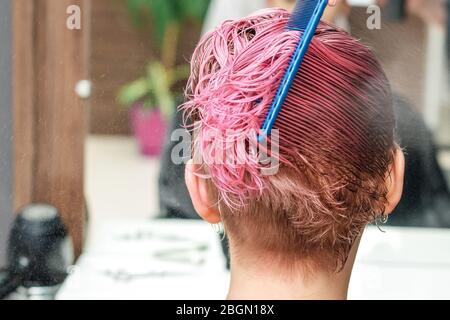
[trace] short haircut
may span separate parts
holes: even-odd
[[[257,250],[269,251],[284,260],[299,259],[312,262],[329,270],[337,271],[344,267],[353,243],[367,224],[384,214],[387,191],[385,182],[396,146],[394,139],[395,124],[390,85],[380,64],[371,49],[341,30],[321,21],[275,126],[279,131],[279,148],[280,169],[275,175],[262,175],[259,165],[251,161],[253,155],[246,149],[243,156],[249,160],[242,164],[213,163],[204,165],[210,177],[211,189],[218,197],[218,203],[227,232],[235,243]],[[227,21],[203,37],[193,54],[191,76],[187,90],[187,102],[182,106],[187,121],[194,120],[197,132],[195,141],[201,148],[208,142],[203,140],[202,132],[211,128],[224,134],[227,130],[259,130],[298,41],[298,32],[284,30],[290,14],[281,9],[268,9],[239,20]],[[231,148],[236,152],[243,152],[237,148]]]

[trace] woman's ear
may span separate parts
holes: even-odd
[[[194,164],[193,160],[191,160],[186,164],[185,173],[185,181],[194,207],[198,214],[206,221],[212,224],[216,224],[221,222],[221,219],[217,204],[217,200],[210,191],[208,187],[207,183],[205,179],[198,175],[200,168],[198,165]]]
[[[387,194],[387,204],[385,210],[385,214],[391,214],[397,206],[401,199],[403,191],[404,180],[405,168],[405,157],[403,152],[400,147],[397,147],[394,153],[394,159],[392,164],[388,175],[386,181],[388,193]]]

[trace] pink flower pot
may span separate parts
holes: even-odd
[[[141,153],[146,156],[153,157],[159,156],[162,152],[167,126],[167,121],[166,121],[158,108],[152,109],[151,110],[144,108],[141,104],[137,104],[130,109],[130,118],[133,132],[138,142]]]

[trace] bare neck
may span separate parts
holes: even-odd
[[[306,275],[301,267],[296,270],[285,271],[273,264],[251,263],[251,257],[247,256],[243,262],[242,259],[233,259],[233,250],[231,250],[231,279],[230,288],[228,296],[228,300],[339,300],[343,300],[347,299],[348,287],[355,258],[358,245],[358,242],[354,247],[345,267],[340,273],[331,273],[323,271],[315,271],[311,274]]]

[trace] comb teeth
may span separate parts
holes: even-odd
[[[280,112],[287,95],[304,57],[322,15],[328,3],[328,0],[298,0],[295,8],[286,26],[286,30],[296,30],[301,32],[300,40],[292,57],[289,65],[279,87],[261,128],[262,134],[258,136],[258,141],[262,141],[270,134],[273,127]]]
[[[312,16],[314,16],[319,13],[320,9],[320,3],[325,0],[298,0],[289,20],[286,26],[286,30],[292,30],[303,31],[307,28]]]

